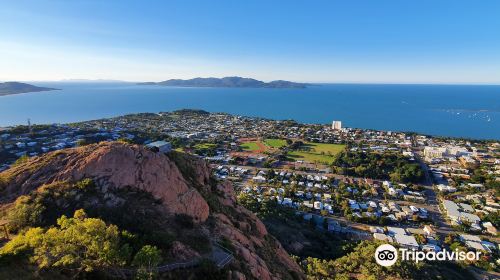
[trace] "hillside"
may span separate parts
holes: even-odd
[[[183,153],[173,152],[167,155],[153,152],[141,146],[114,142],[96,144],[53,152],[40,157],[35,157],[0,173],[0,209],[1,219],[6,219],[15,236],[0,249],[0,277],[11,277],[31,279],[36,275],[51,278],[71,278],[76,272],[84,278],[128,278],[146,273],[159,274],[162,279],[175,279],[181,277],[196,279],[299,279],[304,277],[300,268],[290,257],[275,238],[268,233],[265,226],[254,214],[236,203],[231,183],[220,184],[210,177],[210,171],[205,162]],[[184,264],[180,269],[170,270],[180,263]]]
[[[54,88],[39,87],[32,85],[24,83],[16,82],[3,82],[5,83],[0,83],[0,96],[24,93],[33,92],[47,91],[58,90]]]
[[[254,79],[250,78],[234,77],[226,77],[222,78],[195,78],[186,80],[178,79],[172,79],[157,83],[151,82],[139,83],[145,85],[175,86],[180,87],[228,87],[235,88],[233,87],[242,88],[303,88],[307,87],[307,84],[301,83],[296,83],[282,80],[272,81],[268,83]]]

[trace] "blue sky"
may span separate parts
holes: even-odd
[[[265,80],[282,79],[311,82],[446,83],[500,83],[500,1],[418,0],[272,1],[123,1],[54,1],[16,1],[3,1],[0,11],[0,80],[116,79],[132,81],[157,81],[175,78],[239,75]]]

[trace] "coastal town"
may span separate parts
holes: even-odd
[[[182,110],[173,112],[135,114],[113,118],[67,124],[39,125],[30,124],[0,129],[0,172],[29,158],[60,149],[82,146],[103,141],[121,141],[148,146],[161,152],[177,152],[193,154],[206,160],[212,168],[214,177],[219,181],[232,180],[240,203],[251,209],[266,204],[279,209],[292,210],[302,221],[316,229],[354,240],[380,240],[397,244],[403,247],[431,251],[467,249],[483,253],[484,257],[473,266],[489,271],[499,272],[500,256],[498,232],[500,204],[499,194],[500,178],[500,141],[446,138],[409,133],[343,127],[342,121],[334,121],[329,125],[299,123],[292,120],[275,120],[193,110]]]

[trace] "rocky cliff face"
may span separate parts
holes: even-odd
[[[300,268],[290,257],[275,238],[268,233],[263,223],[252,213],[236,203],[232,185],[228,182],[218,183],[210,179],[210,171],[206,163],[190,156],[176,153],[166,155],[150,151],[141,146],[113,142],[97,144],[55,152],[39,157],[32,158],[27,162],[0,173],[3,179],[2,194],[0,204],[6,204],[21,195],[30,193],[43,185],[63,181],[74,182],[89,177],[102,187],[118,188],[133,187],[149,192],[160,201],[167,215],[184,214],[191,216],[196,223],[203,227],[210,238],[218,242],[224,240],[228,242],[236,258],[229,266],[229,277],[233,279],[281,279],[304,278]],[[181,244],[175,244],[175,253],[182,257],[193,254]]]
[[[118,188],[132,186],[152,193],[155,198],[162,200],[163,205],[168,212],[186,214],[193,217],[197,221],[204,222],[209,216],[209,206],[197,190],[189,186],[174,162],[164,155],[150,151],[140,146],[128,145],[120,143],[103,143],[96,145],[92,145],[51,153],[45,156],[33,158],[26,163],[7,170],[5,176],[10,179],[5,190],[8,195],[17,196],[28,193],[43,184],[48,184],[58,181],[76,181],[86,178],[91,178],[103,184]]]

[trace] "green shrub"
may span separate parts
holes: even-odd
[[[21,196],[16,199],[13,207],[8,212],[7,216],[10,221],[9,226],[11,230],[17,231],[29,225],[32,226],[38,226],[42,224],[42,215],[46,208],[40,203],[34,201],[28,196]]]
[[[0,257],[19,254],[26,253],[30,256],[30,261],[34,263],[40,268],[52,268],[71,269],[89,272],[101,267],[116,266],[124,265],[128,256],[126,255],[128,251],[126,247],[121,247],[120,244],[118,228],[114,225],[107,225],[103,220],[92,218],[87,218],[84,210],[77,210],[72,219],[62,215],[57,222],[58,227],[53,227],[46,230],[39,227],[29,229],[25,232],[16,236],[3,247],[0,250]]]
[[[138,251],[134,257],[132,264],[137,267],[152,268],[154,268],[158,266],[161,262],[162,261],[161,252],[157,247],[149,245],[145,245]]]

